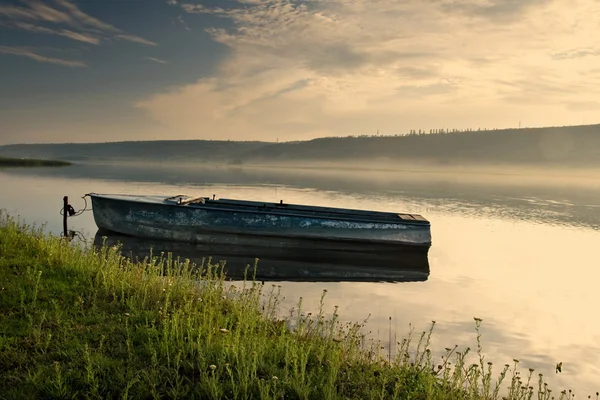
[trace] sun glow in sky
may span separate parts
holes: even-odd
[[[0,0],[0,144],[32,142],[76,142],[161,139],[302,140],[320,136],[405,133],[412,129],[460,128],[574,125],[600,122],[600,45],[596,34],[600,23],[600,3],[596,0],[312,0],[119,0]]]

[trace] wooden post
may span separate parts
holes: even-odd
[[[65,237],[68,237],[68,226],[67,222],[68,214],[68,196],[64,196],[63,199],[63,232]]]

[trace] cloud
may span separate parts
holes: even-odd
[[[168,5],[173,6],[177,5],[177,0],[166,0],[166,2]]]
[[[60,6],[69,11],[69,12],[75,20],[84,25],[99,29],[103,31],[117,33],[122,32],[121,30],[107,23],[103,22],[98,19],[87,14],[80,10],[75,4],[70,1],[66,0],[53,0]]]
[[[462,13],[468,17],[478,17],[493,21],[504,22],[515,21],[521,19],[530,11],[540,12],[542,8],[552,2],[552,0],[465,0],[457,1],[452,0],[444,2],[443,9],[449,12],[458,12]]]
[[[153,46],[158,45],[154,42],[145,39],[138,36],[126,34],[119,34],[115,36],[117,37],[116,38],[123,40],[146,45]]]
[[[235,138],[306,138],[324,135],[343,135],[368,132],[397,133],[416,128],[442,127],[459,128],[515,126],[520,117],[530,127],[543,120],[545,124],[559,125],[582,120],[566,105],[578,101],[594,101],[600,96],[598,75],[591,80],[582,76],[590,67],[578,59],[557,61],[552,56],[570,46],[586,49],[593,48],[597,22],[587,16],[600,14],[600,4],[590,0],[574,0],[568,4],[554,0],[475,0],[460,2],[445,0],[426,1],[416,0],[243,0],[216,7],[208,7],[195,3],[180,4],[191,20],[202,14],[227,20],[229,27],[209,26],[206,31],[214,41],[228,48],[230,53],[216,65],[214,75],[140,100],[137,105],[159,122],[190,137]]]
[[[56,23],[71,23],[73,22],[70,16],[63,12],[50,7],[41,2],[26,0],[28,1],[22,1],[29,6],[27,7],[22,7],[9,5],[7,6],[0,6],[0,16],[17,19],[44,21]]]
[[[33,0],[24,0],[22,1],[30,7],[42,20],[55,23],[71,23],[73,20],[72,16],[62,11],[53,8],[39,1]],[[62,2],[61,0],[57,0],[58,4]]]
[[[166,64],[169,62],[161,59],[160,59],[152,57],[145,57],[147,60],[155,62],[155,63]]]
[[[0,5],[0,16],[11,18],[15,18],[36,20],[40,17],[32,10],[20,7],[12,6]]]
[[[14,55],[29,58],[39,62],[45,63],[49,63],[62,66],[75,68],[78,67],[88,67],[84,62],[78,61],[67,60],[53,57],[48,57],[37,53],[36,50],[20,47],[0,46],[0,54],[10,55]]]
[[[600,49],[586,48],[578,48],[580,49],[575,49],[564,51],[558,52],[551,55],[554,60],[563,60],[581,58],[589,56],[600,56]]]
[[[98,45],[107,36],[113,36],[118,39],[145,45],[156,46],[156,43],[138,36],[127,33],[120,29],[83,12],[76,4],[67,0],[53,0],[53,2],[44,2],[37,0],[21,0],[24,6],[0,6],[0,16],[10,20],[3,25],[31,32],[61,36],[78,41]],[[67,25],[69,29],[63,28],[61,29],[40,25],[41,22],[53,25]],[[37,22],[36,25],[30,22]]]
[[[30,23],[18,21],[9,26],[15,27],[19,29],[35,33],[55,35],[62,36],[74,40],[86,43],[98,45],[101,39],[96,36],[86,33],[80,33],[65,29],[57,30],[41,26],[35,25]]]
[[[191,29],[183,19],[182,16],[177,16],[179,17],[171,18],[171,20],[174,25],[177,24],[181,24],[186,31],[191,31]]]
[[[85,33],[80,33],[68,30],[62,30],[59,32],[57,32],[58,35],[69,38],[74,40],[96,45],[100,44],[100,39],[92,35]]]

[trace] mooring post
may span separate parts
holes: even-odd
[[[64,196],[63,199],[63,231],[65,237],[68,237],[68,226],[67,222],[68,214],[68,196]]]

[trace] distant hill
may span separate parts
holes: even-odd
[[[58,160],[73,161],[141,161],[174,162],[182,161],[191,162],[227,162],[243,153],[259,148],[268,143],[262,142],[251,142],[192,140],[170,141],[141,141],[94,143],[27,144],[21,144],[0,146],[0,155],[15,157],[37,158],[42,157]]]
[[[393,137],[377,137],[371,136],[336,138],[323,138],[293,143],[268,144],[243,153],[243,159],[248,162],[266,162],[302,160],[319,161],[341,161],[346,162],[359,161],[404,162],[408,161],[438,164],[500,163],[538,164],[600,165],[600,125],[587,125],[583,126],[476,131],[430,134],[416,134]]]
[[[580,126],[514,129],[389,136],[371,136],[323,138],[305,141],[279,143],[193,140],[189,141],[154,141],[78,144],[45,144],[0,146],[0,156],[42,158],[72,161],[84,160],[93,161],[123,160],[136,161],[193,162],[235,164],[291,164],[300,165],[307,162],[317,164],[340,163],[358,166],[373,163],[420,163],[440,165],[497,164],[518,164],[587,167],[600,166],[600,125],[584,125]]]

